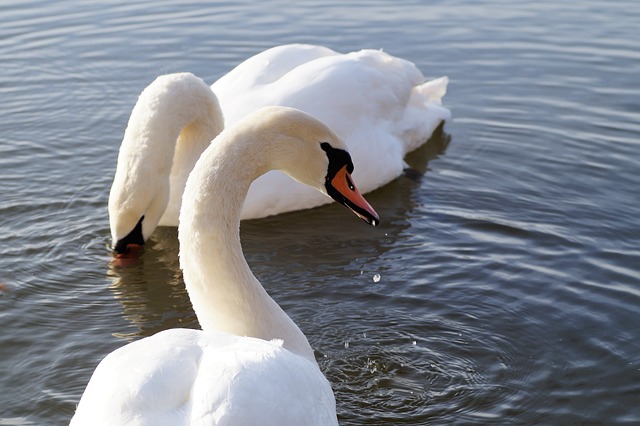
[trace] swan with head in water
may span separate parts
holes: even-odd
[[[217,98],[203,80],[189,73],[178,73],[159,77],[142,92],[132,111],[120,148],[115,175],[109,197],[109,218],[114,250],[121,253],[131,244],[142,245],[158,225],[176,226],[186,181],[197,160],[215,137],[223,130],[224,122]]]
[[[184,182],[197,158],[223,125],[230,126],[262,106],[279,105],[293,107],[311,114],[333,129],[346,142],[356,167],[355,178],[365,194],[400,176],[405,165],[404,156],[427,141],[437,126],[451,114],[440,104],[449,83],[446,77],[428,81],[413,63],[378,50],[366,50],[342,54],[322,46],[292,44],[271,48],[246,60],[209,87],[191,74],[179,74],[160,77],[144,91],[134,108],[123,140],[109,202],[109,214],[113,243],[117,252],[125,251],[128,243],[143,244],[157,225],[176,226]],[[327,202],[325,197],[275,170],[258,178],[251,186],[242,209],[241,219],[250,219],[318,206]]]
[[[239,234],[240,216],[244,198],[252,181],[269,170],[282,170],[298,181],[316,189],[344,205],[369,224],[377,225],[380,218],[360,194],[350,177],[354,167],[344,144],[336,134],[315,118],[298,110],[282,107],[266,107],[247,117],[231,128],[224,130],[201,156],[186,183],[179,224],[180,261],[186,287],[202,330],[171,329],[124,346],[107,356],[96,369],[79,404],[71,425],[337,425],[334,397],[330,385],[319,369],[306,337],[293,321],[266,292],[249,268],[242,252]]]

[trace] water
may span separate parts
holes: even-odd
[[[245,223],[241,229],[246,256],[259,279],[308,336],[334,389],[341,425],[640,424],[640,172],[640,32],[640,5],[634,1],[531,2],[517,1],[404,1],[194,3],[35,1],[0,5],[0,321],[0,425],[66,425],[97,362],[114,348],[169,327],[198,327],[178,269],[176,229],[159,229],[137,264],[119,267],[111,262],[106,204],[118,149],[128,116],[140,91],[159,74],[190,70],[210,83],[248,56],[279,43],[300,42],[323,44],[343,52],[372,46],[411,60],[430,78],[447,75],[452,79],[445,101],[455,118],[423,148],[408,159],[414,171],[367,196],[384,221],[379,229],[368,228],[337,205]]]

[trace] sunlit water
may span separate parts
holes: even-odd
[[[455,117],[424,147],[410,157],[411,172],[367,197],[384,219],[381,228],[368,228],[337,205],[244,223],[242,233],[245,252],[256,275],[307,335],[336,394],[341,425],[552,424],[640,424],[640,3],[633,1],[476,1],[248,2],[192,3],[39,1],[0,6],[0,425],[66,425],[96,364],[109,352],[128,342],[170,327],[198,327],[178,269],[176,229],[159,229],[137,263],[122,266],[111,263],[106,205],[120,140],[136,96],[158,74],[190,70],[210,83],[248,56],[279,43],[302,42],[320,43],[344,52],[370,46],[414,61],[428,78],[449,75],[451,82],[445,101]]]

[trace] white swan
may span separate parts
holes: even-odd
[[[413,63],[390,55],[380,50],[365,50],[342,54],[322,46],[299,44],[292,44],[271,48],[248,59],[210,86],[218,98],[223,112],[226,126],[232,125],[248,113],[262,106],[279,105],[294,107],[315,116],[343,138],[352,156],[356,171],[354,176],[363,194],[372,191],[400,176],[405,167],[404,156],[426,142],[440,123],[450,117],[450,112],[440,104],[446,92],[448,79],[444,77],[424,83],[426,79]],[[326,204],[326,198],[310,188],[293,181],[280,172],[274,171],[261,177],[252,184],[243,208],[242,219],[256,218]],[[281,190],[286,184],[286,192]]]
[[[158,77],[141,94],[132,111],[119,152],[116,171],[109,197],[109,219],[114,249],[118,252],[124,252],[129,244],[143,244],[158,225],[176,226],[183,192],[188,175],[203,152],[223,128],[223,117],[216,97],[204,81],[190,73],[178,73]]]
[[[199,159],[186,184],[179,224],[180,261],[186,286],[203,331],[180,329],[168,330],[122,347],[106,357],[96,369],[81,399],[70,425],[337,425],[334,397],[329,384],[320,371],[306,337],[285,312],[271,299],[250,270],[242,253],[239,235],[240,214],[244,198],[253,179],[272,169],[281,169],[299,181],[316,188],[354,211],[360,218],[375,226],[378,222],[377,214],[358,192],[350,178],[353,166],[344,144],[336,134],[308,114],[286,107],[267,107],[245,118],[235,126],[222,132]]]
[[[402,173],[405,155],[427,141],[437,126],[451,115],[441,104],[449,80],[445,77],[427,82],[413,63],[374,49],[342,54],[321,46],[294,44],[271,48],[246,60],[212,85],[211,90],[192,82],[196,77],[186,74],[160,77],[144,91],[134,108],[123,140],[109,202],[109,214],[113,244],[118,252],[125,251],[128,243],[143,244],[157,225],[177,226],[181,191],[191,166],[208,143],[222,127],[223,119],[215,100],[216,96],[224,115],[224,125],[229,126],[262,106],[279,105],[294,107],[314,115],[342,137],[351,152],[362,192],[367,193],[391,181]],[[257,218],[320,205],[327,202],[326,197],[274,170],[260,178],[250,187],[241,215],[242,219]],[[171,167],[173,147],[179,133],[176,159]],[[170,169],[172,174],[169,181],[162,173]],[[153,128],[159,123],[163,130]],[[138,193],[143,200],[135,200]]]

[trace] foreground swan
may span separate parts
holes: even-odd
[[[378,216],[356,189],[350,177],[353,165],[345,146],[338,136],[311,116],[290,108],[271,107],[262,109],[219,135],[198,161],[186,184],[179,226],[180,260],[186,286],[203,331],[180,329],[169,330],[127,345],[108,355],[97,367],[83,395],[71,425],[337,425],[334,397],[329,384],[317,366],[312,349],[303,333],[267,293],[251,272],[242,253],[239,236],[240,214],[244,197],[253,179],[272,169],[283,170],[302,183],[309,185],[348,207],[369,224],[378,225]]]
[[[437,126],[450,117],[449,111],[440,105],[449,81],[445,77],[427,82],[414,64],[376,49],[342,54],[321,46],[294,44],[269,49],[243,62],[208,88],[203,82],[190,74],[179,74],[159,77],[143,92],[134,108],[121,146],[116,173],[109,200],[109,212],[112,238],[116,252],[124,251],[129,243],[143,244],[157,225],[177,226],[180,197],[188,173],[199,155],[223,126],[223,119],[218,102],[224,114],[224,126],[229,126],[262,106],[277,105],[290,106],[314,115],[342,137],[351,152],[357,172],[355,176],[364,194],[391,181],[402,173],[405,155],[427,141]],[[328,202],[326,197],[274,170],[259,178],[250,188],[241,215],[242,219],[257,218],[320,205]]]

